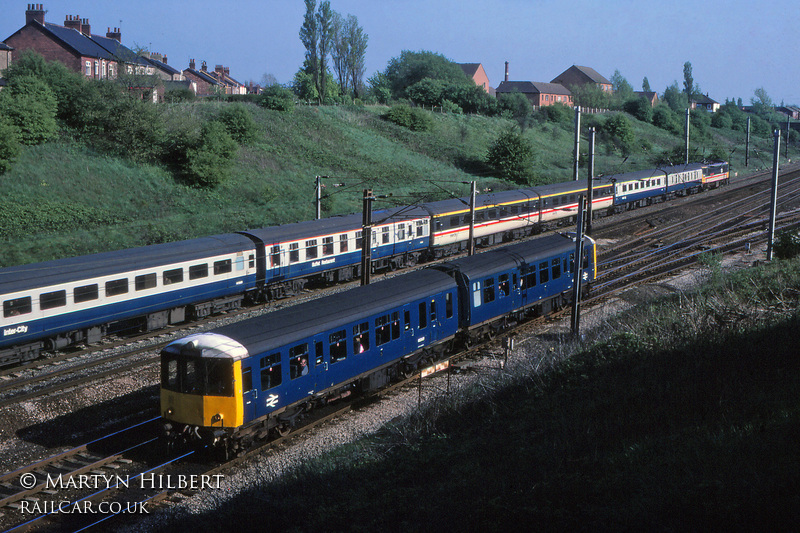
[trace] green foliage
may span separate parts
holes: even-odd
[[[279,85],[272,85],[264,89],[260,98],[259,105],[267,109],[284,112],[293,112],[295,108],[295,97],[291,90]]]
[[[703,136],[708,134],[711,127],[712,119],[712,114],[702,109],[695,109],[690,112],[690,117],[691,135],[695,137],[699,135]]]
[[[407,97],[413,102],[419,105],[430,106],[440,106],[443,98],[443,93],[446,87],[446,83],[441,80],[436,80],[429,78],[423,78],[423,79],[407,88],[406,93]]]
[[[530,100],[523,94],[515,90],[510,93],[501,93],[497,98],[499,109],[507,115],[514,119],[523,130],[529,125],[533,112],[532,106]]]
[[[384,73],[386,85],[391,91],[393,98],[401,98],[409,96],[406,89],[426,78],[443,82],[449,85],[469,85],[473,84],[464,74],[460,66],[440,54],[428,51],[412,52],[404,49],[399,57],[390,60]]]
[[[539,109],[538,114],[549,122],[567,125],[568,124],[574,124],[575,110],[566,104],[561,103],[557,103],[547,106],[543,106]]]
[[[630,120],[622,113],[615,113],[603,124],[602,132],[619,148],[625,156],[629,155],[635,150],[635,137]]]
[[[679,88],[677,81],[674,82],[674,83],[665,89],[663,101],[665,101],[671,110],[678,113],[683,113],[687,109],[689,104],[687,94]]]
[[[165,102],[171,103],[175,103],[190,102],[195,101],[197,98],[194,92],[189,89],[183,88],[178,89],[174,89],[166,91],[164,97]]]
[[[396,124],[410,129],[413,131],[425,131],[430,130],[433,126],[433,121],[429,113],[424,110],[417,108],[412,108],[406,104],[398,104],[389,109],[384,118]]]
[[[28,145],[34,145],[42,143],[53,137],[57,130],[56,116],[58,105],[55,95],[48,85],[35,76],[29,75],[12,76],[7,86],[0,93],[0,116],[5,117],[8,122],[15,127],[18,133],[19,142]]]
[[[500,134],[488,151],[486,159],[486,163],[495,169],[502,178],[507,179],[521,185],[528,185],[532,179],[533,149],[530,143],[522,134],[515,130],[509,129]]]
[[[224,182],[230,174],[230,166],[237,153],[238,146],[221,122],[211,121],[203,125],[198,145],[188,150],[187,158],[188,164],[186,177],[192,185],[212,188]]]
[[[0,116],[0,176],[10,169],[18,156],[20,152],[20,147],[16,128],[10,124]]]
[[[635,97],[627,100],[623,106],[623,110],[643,122],[650,123],[653,117],[653,107],[647,99],[643,97]]]
[[[680,134],[682,131],[682,127],[678,115],[672,111],[670,107],[666,105],[660,104],[653,111],[652,124],[673,134]]]
[[[231,104],[223,109],[217,119],[225,125],[226,129],[232,138],[240,144],[247,144],[253,141],[256,137],[258,133],[258,128],[252,116],[246,107],[241,104]]]
[[[800,255],[800,237],[795,233],[786,231],[781,233],[773,245],[773,249],[777,258],[782,259],[790,259]]]
[[[573,97],[573,101],[575,105],[589,108],[608,109],[610,106],[610,94],[595,84],[587,84],[569,87]]]

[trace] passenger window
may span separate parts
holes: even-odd
[[[66,290],[61,290],[48,293],[43,293],[40,297],[40,309],[43,310],[66,306]]]
[[[31,297],[23,297],[20,298],[4,301],[3,305],[4,309],[4,317],[10,317],[24,314],[31,313],[32,309],[32,301]]]
[[[405,240],[406,237],[405,232],[405,226],[401,224],[401,225],[398,226],[397,233],[397,239],[400,241]]]
[[[225,260],[221,260],[214,263],[214,274],[219,275],[229,273],[232,271],[232,262],[229,258]]]
[[[382,230],[382,244],[388,244],[390,241],[390,228],[388,227],[383,227]]]
[[[290,263],[294,263],[299,262],[299,243],[291,243],[289,246],[289,259]]]
[[[348,251],[348,238],[346,234],[342,234],[339,239],[340,245],[340,252],[343,253]]]
[[[275,267],[276,266],[280,266],[281,262],[280,251],[280,246],[271,246],[270,257],[271,266]]]
[[[499,295],[500,297],[504,297],[509,295],[509,286],[508,275],[504,274],[499,277],[499,285],[498,283]]]
[[[418,307],[419,315],[419,329],[424,329],[427,325],[427,315],[426,302],[421,302]]]
[[[488,303],[494,301],[495,297],[494,282],[494,278],[489,278],[484,281],[483,298],[484,303]]]
[[[200,264],[196,265],[190,266],[189,271],[189,279],[192,280],[203,278],[208,276],[209,269],[207,264]]]
[[[74,290],[74,299],[75,303],[79,303],[92,300],[98,299],[98,284],[86,285],[88,286],[76,287]]]
[[[140,291],[156,287],[157,285],[157,277],[155,273],[137,276],[136,275],[135,282],[135,290]]]
[[[123,294],[127,294],[129,291],[129,284],[128,279],[111,280],[105,284],[106,297],[114,296]]]
[[[362,231],[357,231],[356,234],[356,238],[355,249],[359,250],[362,249],[363,245]]]
[[[334,241],[333,237],[324,237],[323,240],[323,256],[334,255]]]
[[[421,237],[425,234],[424,233],[423,221],[419,220],[417,221],[416,222],[416,235],[417,237]]]
[[[450,218],[450,227],[458,227],[460,224],[460,218],[459,216],[455,216]]]
[[[561,275],[561,260],[560,258],[556,258],[552,260],[552,278],[554,279],[558,279]]]
[[[346,342],[346,330],[341,330],[330,334],[329,339],[330,362],[333,363],[343,360],[347,357]]]
[[[243,392],[247,392],[253,389],[252,380],[252,368],[247,368],[242,370]]]
[[[301,344],[290,348],[289,352],[290,362],[289,360],[290,368],[290,379],[295,379],[304,375],[307,375],[309,371],[308,363],[309,359],[308,348],[308,343],[303,343]]]
[[[391,326],[390,315],[384,315],[375,319],[375,330],[376,346],[380,346],[390,341],[391,339]]]
[[[306,250],[306,260],[315,259],[318,257],[317,240],[310,240],[305,242]]]
[[[539,275],[540,273],[539,280],[540,284],[545,283],[549,281],[549,271],[547,262],[542,262],[539,266]]]
[[[354,354],[359,354],[369,350],[370,345],[369,340],[368,323],[364,322],[353,327],[353,350]]]
[[[281,357],[279,352],[265,357],[260,360],[260,364],[261,390],[264,391],[279,386],[282,380],[281,373],[281,367],[280,363]]]
[[[183,269],[178,269],[168,270],[163,273],[163,285],[168,285],[176,283],[179,283],[183,281]]]

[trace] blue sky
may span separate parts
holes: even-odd
[[[660,92],[676,80],[682,88],[684,62],[691,61],[695,83],[717,101],[736,97],[748,104],[756,89],[763,86],[774,102],[800,105],[800,34],[793,25],[800,17],[800,3],[796,0],[774,0],[758,4],[742,0],[670,1],[620,0],[331,0],[331,7],[343,15],[354,14],[369,37],[366,61],[367,76],[384,69],[388,61],[405,50],[431,50],[458,62],[483,63],[493,87],[503,80],[504,61],[510,62],[510,80],[548,82],[573,64],[590,66],[609,79],[617,68],[635,89],[639,91],[646,75],[653,90]],[[228,66],[233,77],[240,81],[259,81],[268,73],[287,84],[303,62],[304,50],[298,36],[305,9],[303,0],[194,0],[190,1],[144,0],[129,2],[90,0],[43,0],[47,22],[62,24],[67,14],[89,19],[93,33],[104,35],[108,27],[121,27],[123,44],[166,54],[171,65],[186,69],[189,59]],[[3,0],[6,16],[0,20],[0,39],[4,39],[24,25],[27,2]]]

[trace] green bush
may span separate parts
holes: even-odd
[[[284,112],[292,112],[295,108],[295,97],[293,91],[278,85],[272,85],[264,89],[260,98],[259,105],[267,109]]]
[[[780,234],[778,239],[773,244],[775,255],[780,259],[789,259],[800,255],[800,238],[797,234],[786,231]]]
[[[490,148],[487,155],[486,163],[495,169],[502,178],[510,180],[518,184],[525,185],[529,184],[532,177],[533,149],[529,141],[520,133],[514,130],[505,130],[496,140]]]
[[[419,108],[412,108],[406,104],[398,104],[389,109],[384,116],[385,119],[398,125],[416,131],[426,131],[431,129],[433,125],[433,121],[429,113]]]
[[[22,144],[31,145],[41,144],[54,136],[57,130],[56,115],[58,107],[58,103],[54,93],[47,84],[36,77],[29,75],[12,77],[5,89],[0,92],[0,115],[16,128],[19,140]]]
[[[0,176],[9,170],[20,153],[20,147],[16,128],[0,117]]]
[[[230,173],[230,166],[237,153],[238,146],[227,131],[224,125],[218,121],[212,121],[204,124],[198,145],[188,150],[187,156],[188,164],[186,171],[186,176],[191,185],[202,187],[214,187],[225,181]]]
[[[659,105],[653,110],[652,124],[669,132],[675,134],[680,134],[682,130],[677,114],[670,109],[667,105]]]
[[[253,118],[244,105],[236,103],[228,106],[224,108],[218,117],[218,119],[226,128],[231,137],[240,144],[247,144],[255,140],[258,133],[258,128]]]

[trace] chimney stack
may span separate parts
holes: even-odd
[[[189,62],[189,69],[195,70],[196,65],[194,59],[190,59]]]
[[[507,82],[509,81],[509,63],[507,60],[505,63],[505,76],[504,81]]]
[[[81,20],[81,32],[86,35],[89,36],[91,35],[91,30],[88,18],[86,18]]]
[[[121,43],[121,32],[120,28],[115,27],[113,32],[109,27],[106,36],[108,38],[116,40],[116,41]]]
[[[26,12],[26,25],[33,21],[38,22],[43,25],[45,12],[43,8],[43,4],[28,4]]]
[[[63,25],[67,28],[74,29],[82,33],[82,21],[79,15],[71,16],[73,15],[67,15]]]
[[[201,64],[201,71],[206,72],[207,72],[207,65],[206,61],[203,61]]]

